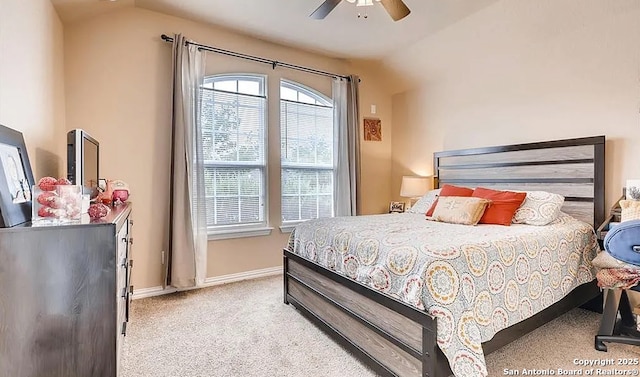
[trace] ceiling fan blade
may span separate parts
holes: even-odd
[[[310,16],[311,18],[318,19],[323,19],[343,0],[325,0]]]
[[[397,21],[405,17],[411,13],[410,9],[406,5],[402,0],[381,0],[382,5],[394,21]]]

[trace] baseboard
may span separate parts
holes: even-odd
[[[153,287],[138,289],[134,289],[132,299],[135,300],[162,295],[172,293],[177,291],[177,289],[172,287],[167,287],[166,289],[161,286]]]
[[[138,289],[134,289],[132,298],[133,300],[157,296],[176,292],[180,290],[188,290],[200,288],[209,287],[241,281],[266,277],[282,274],[282,267],[280,266],[262,269],[208,278],[206,278],[202,286],[195,288],[179,289],[172,287],[163,288],[162,286]]]
[[[254,279],[278,275],[283,273],[282,266],[273,267],[257,270],[250,271],[239,273],[207,278],[205,280],[203,287],[207,287],[230,283],[245,280]]]

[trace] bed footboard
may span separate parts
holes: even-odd
[[[452,374],[448,361],[436,344],[436,319],[426,313],[377,292],[291,253],[284,249],[284,302],[295,306],[301,313],[381,376],[397,376],[448,377]],[[595,281],[580,285],[561,300],[529,318],[500,331],[490,341],[483,343],[483,350],[486,355],[574,308],[579,306],[599,295],[600,291]]]
[[[283,263],[284,271],[284,302],[292,304],[320,328],[378,373],[384,376],[439,377],[452,375],[447,360],[436,344],[436,319],[425,313],[389,297],[381,295],[355,282],[345,278],[285,250]]]

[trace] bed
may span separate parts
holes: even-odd
[[[484,356],[569,310],[599,295],[590,261],[598,247],[593,230],[604,219],[604,136],[441,152],[434,154],[434,170],[437,174],[436,187],[446,184],[461,186],[530,191],[543,190],[565,196],[564,212],[554,224],[542,227],[482,225],[475,227],[428,222],[420,214],[394,214],[316,220],[297,226],[284,253],[284,299],[378,373],[387,376],[485,376]],[[527,292],[513,293],[513,281],[519,281]],[[489,269],[495,272],[491,276],[502,276],[502,280],[489,279]],[[379,259],[386,262],[386,269],[373,262]]]

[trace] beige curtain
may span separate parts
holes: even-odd
[[[334,191],[336,216],[354,216],[359,213],[360,181],[360,145],[359,122],[359,77],[351,74],[348,79],[342,78],[334,78],[332,91],[334,104],[334,117],[336,144],[335,163],[335,186]]]
[[[199,51],[197,47],[188,43],[182,35],[174,35],[173,48],[173,101],[171,187],[169,256],[167,267],[167,284],[179,288],[197,287],[203,284],[206,274],[207,237],[202,138],[200,123],[201,86],[204,78],[205,54]]]

